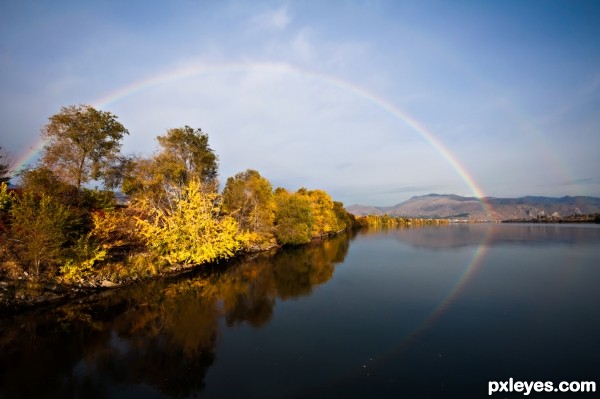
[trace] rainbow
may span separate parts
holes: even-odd
[[[467,185],[474,196],[480,199],[485,197],[482,190],[458,159],[450,151],[432,132],[416,119],[407,113],[383,98],[357,85],[329,75],[284,63],[236,62],[238,63],[196,64],[183,66],[150,77],[120,88],[94,101],[93,105],[98,108],[104,108],[122,99],[153,87],[209,73],[229,71],[257,71],[299,75],[320,81],[351,93],[394,116],[420,135],[424,139],[438,152]]]
[[[435,149],[466,184],[474,197],[479,199],[485,212],[489,214],[487,205],[485,204],[483,191],[459,160],[451,152],[427,127],[410,115],[385,99],[355,84],[336,77],[284,63],[264,62],[236,62],[232,63],[220,63],[208,64],[200,63],[185,65],[145,78],[122,87],[91,102],[94,107],[102,109],[125,98],[153,87],[190,78],[198,75],[228,71],[258,71],[298,75],[328,84],[350,93],[385,111],[400,120],[418,134]],[[32,145],[30,149],[20,156],[14,164],[13,170],[17,171],[33,160],[46,143],[42,138]]]
[[[45,146],[47,142],[44,138],[40,138],[31,145],[28,150],[20,154],[11,164],[9,168],[11,177],[13,177],[19,172],[35,161],[43,147]]]

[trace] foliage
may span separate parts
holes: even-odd
[[[0,276],[5,275],[10,275],[14,277],[17,273],[14,272],[19,270],[16,264],[10,255],[9,245],[10,229],[10,212],[15,201],[15,197],[12,192],[8,192],[6,182],[0,182]]]
[[[341,230],[354,228],[357,225],[355,217],[347,211],[344,207],[343,203],[338,201],[333,201],[333,211],[335,215],[337,222],[337,231],[341,231]]]
[[[0,147],[0,183],[8,183],[10,180],[10,166],[9,164],[2,161],[2,159],[6,157],[5,155],[2,147]]]
[[[354,227],[355,223],[353,218],[343,207],[342,202],[334,202],[324,190],[309,190],[302,188],[293,194],[279,187],[275,192],[275,200],[276,206],[275,215],[276,237],[281,244],[300,244],[309,242],[312,238],[321,237],[337,233]]]
[[[245,243],[247,238],[238,233],[237,223],[229,216],[219,217],[220,209],[216,203],[217,195],[212,192],[204,192],[202,184],[199,180],[191,180],[178,194],[169,207],[160,208],[155,206],[147,200],[140,200],[137,205],[147,217],[138,219],[139,232],[152,252],[160,259],[169,264],[199,264],[232,257]]]
[[[311,212],[313,219],[311,234],[314,237],[321,237],[339,230],[339,224],[334,211],[333,201],[327,193],[321,190],[315,190],[309,191],[305,189],[300,189],[297,194],[305,196],[310,201],[311,207]]]
[[[180,190],[190,181],[195,179],[202,182],[205,190],[210,189],[216,192],[217,182],[218,159],[208,144],[208,136],[199,129],[195,130],[188,126],[182,128],[170,129],[165,136],[158,136],[157,139],[161,148],[155,155],[149,158],[137,157],[123,158],[120,162],[120,176],[115,172],[111,174],[111,183],[122,181],[122,191],[127,194],[146,198],[152,201],[158,207],[165,206],[169,200],[172,192]]]
[[[405,226],[410,224],[410,220],[398,217],[393,217],[389,215],[385,214],[383,215],[370,215],[359,217],[358,222],[360,226],[366,227],[389,226]]]
[[[70,249],[71,257],[61,269],[65,281],[70,282],[78,281],[98,271],[99,267],[114,259],[122,257],[120,251],[124,248],[141,244],[135,233],[136,225],[133,217],[124,210],[118,209],[114,210],[101,210],[91,213],[93,227],[88,234],[80,238],[74,247]]]
[[[64,250],[69,238],[73,216],[69,209],[54,198],[47,195],[42,195],[38,198],[32,193],[26,192],[18,198],[11,210],[11,233],[18,259],[26,265],[30,273],[38,277],[41,272],[60,263],[64,258]],[[47,270],[52,274],[53,270]]]
[[[98,246],[92,239],[90,235],[81,237],[77,244],[72,250],[74,256],[65,263],[60,269],[60,271],[65,281],[70,282],[80,281],[90,275],[97,263],[105,260],[107,255],[107,251]]]
[[[73,222],[69,235],[73,238],[73,242],[77,241],[80,237],[85,235],[92,229],[91,211],[98,209],[112,209],[115,205],[114,195],[111,191],[93,190],[84,188],[78,191],[75,187],[65,183],[60,180],[53,171],[45,167],[41,166],[40,167],[25,170],[19,174],[21,182],[21,190],[26,193],[30,193],[35,196],[45,196],[53,198],[65,206],[68,207],[73,216]]]
[[[128,132],[111,112],[99,111],[88,105],[63,107],[59,113],[50,117],[49,122],[44,128],[42,133],[44,138],[48,141],[42,156],[43,165],[54,172],[60,180],[79,189],[81,185],[93,179],[98,179],[104,176],[107,163],[119,154],[121,138]]]
[[[158,164],[154,158],[131,157],[123,172],[122,183],[121,189],[125,194],[132,195],[137,195],[145,197],[154,197],[164,195],[165,189],[165,178],[160,172]]]
[[[382,215],[368,215],[357,218],[355,223],[359,226],[364,227],[402,227],[415,226],[438,225],[448,224],[448,220],[444,219],[434,219],[412,218],[406,218],[393,216],[386,214]]]
[[[26,169],[19,173],[20,186],[23,191],[42,196],[46,196],[58,199],[62,203],[66,205],[73,206],[77,205],[77,191],[75,187],[67,184],[60,180],[56,174],[50,169],[43,166],[31,169]]]
[[[201,264],[228,258],[242,252],[270,248],[277,244],[301,244],[351,227],[354,221],[339,202],[334,202],[325,191],[301,189],[293,193],[280,188],[273,192],[271,183],[254,170],[247,170],[229,178],[221,196],[217,191],[218,158],[209,146],[207,133],[187,126],[168,130],[165,135],[156,137],[160,148],[150,157],[124,156],[119,153],[122,138],[128,132],[111,113],[99,111],[87,105],[65,107],[51,118],[41,133],[47,142],[40,164],[19,174],[21,186],[16,193],[9,193],[5,184],[0,186],[0,273],[19,277],[25,269],[35,276],[71,282],[97,281],[101,279],[126,279],[158,274],[165,265],[184,265]],[[86,189],[82,185],[94,179],[102,179],[106,188],[114,189],[120,186],[123,192],[132,196],[130,206],[117,206],[113,191]],[[0,161],[0,179],[7,169]]]
[[[8,191],[6,182],[0,182],[0,216],[7,214],[10,210],[15,200],[14,195]]]
[[[274,217],[275,203],[270,182],[264,178],[256,170],[248,170],[237,174],[233,177],[228,178],[222,194],[222,208],[225,213],[231,216],[236,220],[241,231],[245,231],[250,232],[268,239],[272,236],[274,224]]]
[[[0,261],[5,258],[8,252],[8,241],[10,226],[10,212],[12,208],[15,200],[13,193],[7,191],[7,185],[5,182],[1,182],[0,185]]]
[[[157,139],[162,149],[158,155],[156,160],[162,167],[162,171],[168,180],[185,183],[193,178],[201,180],[205,184],[213,181],[217,177],[218,165],[218,160],[208,143],[208,135],[201,131],[201,129],[194,129],[186,125],[181,128],[176,128],[168,130],[166,136],[158,136]]]
[[[132,175],[132,172],[135,165],[135,157],[130,155],[118,155],[107,161],[104,173],[104,185],[107,189],[114,190],[122,186],[127,176]]]
[[[93,228],[90,234],[98,243],[102,249],[112,251],[112,250],[139,244],[138,238],[135,232],[136,228],[135,218],[131,211],[116,209],[108,211],[97,211],[92,214]]]
[[[311,211],[311,204],[309,198],[305,195],[297,193],[293,194],[279,187],[275,192],[275,201],[276,205],[275,218],[275,232],[278,242],[282,244],[300,244],[309,242],[311,240],[314,220]]]
[[[79,206],[83,208],[91,211],[101,209],[107,210],[114,209],[115,205],[115,200],[114,193],[111,191],[94,189],[94,190],[84,188],[81,192],[80,197],[80,201]]]

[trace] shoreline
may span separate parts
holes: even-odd
[[[323,241],[343,233],[361,229],[367,226],[363,226],[343,230],[323,236],[313,237],[310,242],[294,245],[273,245],[267,248],[258,249],[238,254],[230,258],[214,262],[190,265],[177,265],[153,275],[138,277],[125,278],[119,281],[114,281],[91,278],[80,284],[67,284],[51,280],[36,280],[26,277],[13,280],[0,280],[0,316],[8,316],[45,308],[50,308],[74,301],[82,301],[104,293],[132,286],[154,280],[174,278],[178,278],[189,274],[207,271],[211,273],[218,269],[230,266],[237,262],[242,262],[264,254],[274,255],[284,248],[300,247]],[[524,219],[504,220],[498,223],[565,224],[571,223],[584,224],[598,224],[598,220],[565,218],[558,220],[554,218],[528,220]]]
[[[38,281],[26,278],[20,278],[16,280],[0,280],[0,316],[12,316],[31,311],[56,307],[69,302],[91,300],[95,296],[155,280],[177,278],[190,274],[197,273],[205,271],[211,273],[230,266],[238,262],[243,262],[262,255],[273,256],[284,248],[302,247],[326,240],[356,229],[345,229],[332,234],[312,238],[310,242],[294,245],[274,245],[267,248],[241,253],[226,259],[214,262],[190,265],[178,265],[153,275],[126,279],[116,282],[104,280],[97,284],[91,279],[86,282],[89,284],[82,283],[75,285],[62,283],[51,280],[42,280]]]

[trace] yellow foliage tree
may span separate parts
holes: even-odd
[[[314,221],[312,228],[312,237],[318,237],[323,236],[338,231],[338,224],[334,210],[334,204],[329,194],[322,190],[312,190],[307,192],[308,197],[311,203],[311,210],[313,215]]]
[[[140,233],[150,250],[162,260],[169,264],[200,264],[231,257],[244,246],[248,237],[238,233],[238,227],[236,221],[228,216],[220,217],[220,210],[217,201],[218,195],[211,190],[205,191],[201,182],[197,179],[193,179],[178,192],[172,192],[172,198],[169,202],[169,206],[158,207],[148,200],[141,199],[137,205],[146,217],[136,219]]]
[[[273,234],[274,230],[275,204],[271,183],[256,171],[249,169],[227,179],[227,182],[222,194],[222,210],[228,215],[234,218],[242,232],[247,232],[252,235],[250,249],[268,248],[275,242]]]

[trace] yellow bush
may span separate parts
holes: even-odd
[[[247,235],[238,233],[238,226],[234,219],[228,216],[220,217],[219,207],[216,202],[217,194],[213,192],[204,192],[202,183],[197,180],[192,180],[184,187],[180,191],[171,193],[171,199],[168,207],[156,207],[150,201],[142,200],[137,204],[146,217],[136,219],[139,231],[149,249],[169,264],[199,264],[231,257],[245,245],[248,239]]]

